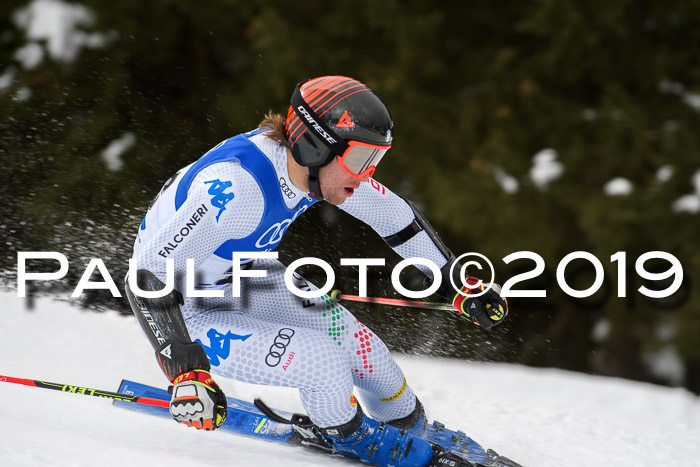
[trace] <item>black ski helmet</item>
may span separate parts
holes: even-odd
[[[309,189],[314,198],[323,200],[318,179],[318,170],[332,161],[335,156],[340,156],[347,147],[347,141],[357,141],[363,143],[390,147],[393,139],[393,123],[390,113],[379,97],[371,88],[356,80],[342,76],[324,76],[299,83],[292,97],[285,125],[286,134],[294,160],[302,166],[309,168]]]

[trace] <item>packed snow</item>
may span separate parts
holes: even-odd
[[[473,363],[465,361],[395,355],[410,382],[426,406],[429,415],[450,427],[462,429],[476,441],[529,467],[608,466],[697,466],[700,460],[700,400],[685,390],[549,369],[534,369],[518,365]],[[114,407],[108,400],[0,382],[0,465],[5,467],[26,466],[155,466],[184,467],[274,465],[297,466],[360,465],[354,461],[318,455],[310,450],[237,436],[226,432],[200,432],[166,419]],[[154,360],[153,352],[132,317],[124,317],[115,312],[97,313],[79,309],[66,302],[38,299],[33,310],[25,310],[25,303],[14,291],[0,292],[0,374],[115,391],[123,378],[163,387],[166,382]],[[295,390],[248,385],[218,378],[228,395],[250,400],[259,395],[272,406],[290,411],[303,411]]]

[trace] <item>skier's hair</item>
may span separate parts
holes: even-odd
[[[286,136],[284,125],[285,125],[285,118],[281,115],[270,110],[261,122],[258,128],[265,130],[265,136],[289,148],[290,146]]]

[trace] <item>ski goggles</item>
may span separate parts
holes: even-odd
[[[303,98],[300,89],[303,82],[298,84],[291,98],[291,105],[294,112],[309,130],[315,133],[319,140],[337,156],[339,164],[343,170],[355,179],[361,179],[367,176],[372,176],[379,162],[391,147],[391,145],[378,145],[352,140],[346,141],[324,123],[308,103]]]
[[[346,142],[348,147],[341,156],[337,156],[340,167],[351,176],[356,179],[361,179],[367,176],[372,176],[378,164],[391,146],[385,146],[375,145],[352,140]]]

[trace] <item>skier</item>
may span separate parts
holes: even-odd
[[[324,296],[314,299],[299,298],[284,286],[284,265],[275,259],[243,259],[236,267],[266,271],[266,276],[242,278],[240,298],[232,292],[232,252],[274,251],[290,224],[317,201],[325,200],[370,225],[400,256],[428,258],[441,268],[442,283],[437,293],[454,304],[457,312],[488,330],[507,315],[507,304],[494,287],[476,299],[469,296],[474,280],[459,293],[450,285],[450,271],[456,259],[415,206],[370,177],[392,144],[393,123],[389,111],[374,91],[354,79],[340,76],[324,76],[300,83],[294,91],[286,118],[271,111],[254,131],[225,140],[168,180],[144,217],[135,242],[133,256],[138,266],[135,282],[140,291],[153,292],[163,289],[167,280],[167,259],[173,259],[175,277],[186,276],[188,258],[193,260],[196,291],[223,290],[223,297],[188,297],[179,279],[174,290],[166,296],[150,299],[127,285],[127,296],[140,325],[154,347],[158,362],[173,386],[170,410],[175,420],[198,429],[215,430],[226,419],[226,397],[210,374],[251,383],[298,388],[303,405],[321,441],[340,453],[379,465],[426,466],[441,460],[448,465],[460,459],[424,439],[427,422],[423,408],[383,341],[342,306]],[[293,282],[301,290],[318,289],[296,274]],[[420,266],[429,281],[433,279],[430,269]],[[352,396],[355,387],[363,406]]]

